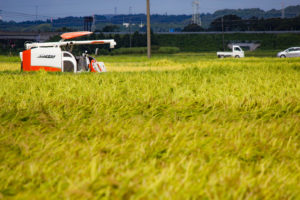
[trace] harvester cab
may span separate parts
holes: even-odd
[[[103,62],[97,62],[96,59],[88,55],[86,51],[80,56],[74,56],[71,52],[74,45],[102,44],[109,44],[110,48],[114,48],[116,46],[116,42],[113,40],[101,40],[79,41],[64,41],[78,37],[92,34],[92,32],[72,32],[70,33],[65,33],[61,35],[62,40],[58,42],[36,43],[26,43],[25,45],[26,51],[20,52],[21,62],[21,70],[26,71],[37,71],[41,70],[57,72],[75,72],[73,73],[82,72],[106,72],[105,66]],[[62,46],[66,48],[71,50],[62,50]]]

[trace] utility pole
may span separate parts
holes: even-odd
[[[224,20],[223,15],[221,19],[222,25],[222,35],[223,47],[223,51],[225,51],[225,47],[224,38]]]
[[[129,33],[130,45],[130,49],[132,46],[132,41],[131,26],[131,18],[132,12],[132,8],[130,5],[129,10]]]
[[[131,18],[130,16],[129,23],[129,31],[130,45],[130,49],[132,46],[132,39],[131,26]]]
[[[150,19],[150,0],[147,0],[147,55],[150,60],[151,57],[151,34]]]
[[[51,18],[51,31],[55,30],[53,28],[53,18]]]

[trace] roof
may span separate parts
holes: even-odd
[[[71,32],[65,33],[61,35],[61,38],[66,39],[70,39],[78,37],[92,34],[92,32],[83,31],[81,32]]]

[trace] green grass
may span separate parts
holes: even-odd
[[[144,56],[107,56],[99,58],[106,62],[109,72],[104,74],[69,74],[40,72],[34,73],[19,73],[19,63],[15,59],[0,61],[0,199],[246,199],[300,199],[300,59],[255,58],[235,59],[216,59],[214,54],[177,54],[175,55],[157,55],[150,61]]]

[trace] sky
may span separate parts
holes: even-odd
[[[7,21],[10,20],[20,21],[33,20],[36,18],[36,13],[38,13],[38,19],[45,19],[51,17],[55,18],[69,16],[84,16],[96,14],[100,15],[107,14],[114,14],[116,10],[116,14],[127,14],[130,12],[133,14],[146,12],[146,0],[0,0],[0,10],[3,10],[0,14],[3,20]],[[285,6],[294,5],[300,5],[300,0],[200,0],[200,12],[203,13],[213,12],[220,9],[231,8],[229,9],[246,8],[260,8],[264,10],[277,9],[281,8],[283,1]],[[150,0],[151,12],[153,14],[190,14],[193,12],[192,5],[192,0]]]

